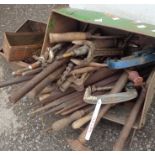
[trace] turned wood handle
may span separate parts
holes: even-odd
[[[89,33],[79,32],[68,32],[66,33],[50,33],[49,35],[50,43],[66,42],[70,42],[76,40],[87,40],[85,39],[90,38],[91,35]]]
[[[78,119],[84,115],[86,113],[83,111],[78,111],[69,116],[64,118],[57,121],[52,124],[52,129],[56,131],[58,131],[64,128],[74,121],[74,120]]]
[[[72,128],[74,129],[78,129],[91,120],[92,116],[92,113],[89,114],[77,120],[72,123]]]

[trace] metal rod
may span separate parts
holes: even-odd
[[[62,116],[70,114],[76,111],[77,110],[78,110],[87,106],[89,105],[85,103],[78,105],[72,108],[61,113],[61,115],[64,115]]]
[[[115,80],[118,78],[118,75],[114,75],[115,72],[116,73],[115,71],[112,71],[106,68],[102,69],[99,69],[101,70],[95,72],[91,77],[90,79],[89,77],[85,84],[85,86],[91,85],[95,83],[99,82],[99,87],[100,85],[100,83],[102,83],[104,79],[107,81],[108,81],[112,82],[110,80]],[[47,98],[36,104],[43,104],[43,105],[53,101],[61,97],[69,94],[73,92],[75,92],[75,90],[71,89],[67,90],[66,92],[62,92],[57,88],[56,87],[54,92],[52,92],[51,96],[50,96]],[[105,79],[108,77],[113,75],[115,76],[109,78],[109,81],[108,79]],[[101,81],[102,79],[102,82]]]
[[[31,75],[37,74],[38,73],[42,71],[43,69],[44,68],[40,67],[32,70],[27,70],[29,71],[22,72],[22,76]]]
[[[133,107],[129,115],[123,128],[121,131],[121,132],[116,142],[113,147],[113,150],[116,151],[121,151],[123,149],[125,142],[127,139],[134,124],[141,108],[145,98],[146,94],[146,90],[144,87],[141,92],[139,97]]]
[[[34,87],[30,94],[31,94],[32,97],[36,97],[49,83],[54,81],[54,80],[58,79],[58,78],[60,75],[65,69],[65,65],[63,66],[62,66],[49,75],[45,78],[37,85],[35,86],[37,87]]]
[[[69,73],[73,75],[77,74],[81,74],[93,71],[99,70],[101,68],[97,67],[82,67],[84,68],[75,69]]]
[[[80,96],[78,96],[78,98],[76,100],[78,99],[79,102],[73,102],[71,105],[65,106],[61,112],[57,113],[58,114],[62,112],[64,112],[79,105],[80,104],[82,104],[84,102],[82,101],[83,95]]]
[[[61,104],[51,109],[50,109],[46,112],[43,114],[48,114],[52,112],[57,112],[55,113],[57,116],[57,113],[58,115],[61,110],[63,111],[63,109],[67,106],[72,104],[73,103],[79,104],[82,102],[79,100],[77,100],[77,96],[76,98],[71,98],[73,99],[68,100]]]
[[[23,72],[30,70],[29,68],[23,68],[12,72],[13,77],[14,76],[17,76],[22,75]]]
[[[51,64],[50,64],[45,68],[44,69],[41,73],[38,74],[32,79],[25,84],[26,85],[22,87],[18,90],[12,93],[12,94],[9,98],[10,102],[15,103],[20,99],[26,94],[33,88],[42,80],[55,70],[58,69],[56,68],[61,66],[69,60],[64,59],[66,60],[63,60],[55,61]]]
[[[33,111],[32,114],[34,114],[47,109],[51,108],[60,104],[70,99],[80,95],[82,93],[75,92],[74,93],[67,95],[57,99],[58,100],[55,100],[52,102],[42,107],[37,109],[38,110]]]
[[[17,77],[8,81],[1,81],[0,84],[0,88],[8,86],[15,84],[16,84],[27,81],[33,78],[35,76],[26,76],[22,77]]]

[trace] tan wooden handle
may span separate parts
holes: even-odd
[[[78,129],[88,122],[89,121],[91,120],[92,114],[93,113],[89,113],[89,114],[77,120],[72,123],[72,128],[74,129]]]
[[[41,64],[41,62],[39,61],[36,62],[28,66],[30,67],[27,68],[31,69],[34,69],[40,66]]]
[[[56,131],[58,131],[64,128],[74,121],[74,120],[78,119],[84,115],[84,111],[78,111],[69,116],[64,118],[57,121],[52,124],[52,129]]]
[[[90,34],[89,33],[79,32],[69,32],[65,33],[50,33],[49,36],[50,43],[66,42],[70,42],[76,40],[85,40],[90,37]]]

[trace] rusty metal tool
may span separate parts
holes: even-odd
[[[85,85],[85,87],[89,85],[96,84],[94,83],[99,83],[99,85],[101,85],[100,83],[104,83],[104,82],[108,84],[109,83],[114,81],[118,79],[118,74],[116,75],[113,74],[117,72],[116,71],[112,71],[106,68],[105,68],[103,69],[102,69],[98,71],[97,71],[89,78],[88,76],[88,79],[86,81],[84,85]],[[62,92],[56,87],[54,92],[52,92],[51,96],[50,96],[47,98],[36,104],[40,104],[44,105],[57,99],[61,97],[69,94],[75,91],[76,90],[70,89],[66,90],[68,91]],[[110,77],[111,76],[113,77]],[[109,77],[111,78],[108,78]],[[107,78],[109,79],[106,79]],[[102,82],[101,81],[102,79]]]
[[[91,33],[79,32],[67,32],[65,33],[50,33],[49,35],[50,43],[55,43],[66,42],[70,42],[76,40],[80,40],[95,39],[111,39],[122,38],[122,36],[104,36],[92,35]]]
[[[86,58],[83,59],[82,63],[87,63],[92,61],[94,57],[93,55],[95,48],[95,46],[93,42],[86,40],[82,41],[74,41],[73,43],[76,45],[80,46],[79,48],[75,48],[75,49],[69,52],[64,53],[64,54],[59,56],[58,58],[57,56],[57,59],[68,58],[66,57],[71,57],[76,56],[74,57],[78,56],[82,56],[86,55]]]
[[[22,73],[29,70],[29,68],[23,68],[12,72],[13,77],[14,76],[18,76],[22,75]]]
[[[1,81],[0,84],[0,88],[8,86],[15,84],[16,84],[27,81],[33,78],[35,76],[32,75],[30,76],[17,77],[8,81]]]
[[[62,66],[49,75],[45,78],[37,85],[35,86],[37,87],[34,87],[30,94],[31,94],[32,97],[36,97],[48,84],[59,78],[60,74],[63,73],[64,69],[65,71],[65,66],[66,65]]]
[[[81,101],[76,99],[80,96],[76,96],[76,97],[70,99],[64,102],[63,102],[60,104],[49,109],[45,112],[44,112],[40,115],[45,115],[55,112],[55,114],[56,114],[67,106],[72,104],[73,103],[79,104]]]
[[[88,122],[91,118],[93,113],[93,112],[90,113],[77,120],[72,123],[72,128],[74,129],[78,129]],[[113,87],[114,86],[109,86],[111,85],[101,87],[100,85],[100,87],[96,87],[94,84],[92,87],[91,85],[92,92],[99,91],[107,91],[108,89],[108,91],[112,89]]]
[[[84,83],[88,77],[90,75],[87,73],[83,73],[80,77],[78,76],[71,76],[61,85],[59,87],[62,92],[66,91],[69,87],[73,87],[75,90],[80,91],[84,90]]]
[[[65,115],[66,115],[70,114],[78,110],[87,106],[88,106],[88,105],[84,103],[84,104],[77,105],[77,106],[65,111],[60,114],[64,116]]]
[[[73,57],[86,55],[88,53],[89,49],[89,47],[85,45],[78,48],[75,48],[73,51],[67,52],[62,55],[56,57],[57,60],[64,58]]]
[[[124,72],[119,79],[115,84],[113,88],[110,92],[112,94],[120,92],[124,87],[126,85],[128,78],[128,77],[127,73]],[[106,112],[113,106],[116,104],[109,104],[109,106],[107,105],[102,107],[100,111],[98,117],[97,115],[97,119],[94,125],[96,126],[105,113]],[[91,133],[93,128],[89,131],[89,127],[91,126],[88,126],[88,128],[86,128],[82,134],[85,134],[84,138],[83,135],[81,138],[81,134],[80,137],[81,139],[79,140],[84,140],[84,141],[86,140],[85,137],[87,134],[88,132],[88,135],[92,135],[89,133]],[[82,139],[83,138],[85,139]]]
[[[79,103],[81,105],[83,103],[82,98],[84,96],[80,96],[75,100],[79,99],[77,100],[81,102],[74,102],[71,104],[66,106],[60,111],[55,114],[59,114],[66,111],[71,109],[77,106],[79,106]]]
[[[39,108],[36,110],[32,112],[34,114],[47,109],[51,108],[60,104],[70,99],[80,95],[82,93],[78,93],[77,92],[70,94],[57,99],[58,100],[55,100],[52,102],[40,108]]]
[[[43,113],[43,115],[45,115],[49,114],[53,112],[55,112],[56,115],[59,114],[60,111],[64,111],[62,110],[67,106],[69,106],[73,104],[73,103],[77,105],[81,104],[82,101],[80,100],[78,100],[78,96],[74,98],[72,98],[69,100],[68,100],[61,104],[50,109]]]
[[[92,92],[101,91],[108,91],[112,89],[113,87],[113,85],[105,86],[103,87],[99,86],[99,87],[95,85],[91,86],[91,88]]]
[[[20,89],[15,92],[13,92],[11,96],[9,98],[10,102],[15,103],[26,94],[33,88],[42,80],[55,70],[56,70],[56,68],[65,64],[68,60],[64,59],[66,60],[56,61],[52,62],[54,63],[48,65],[42,72],[38,74],[32,79],[30,80],[32,81],[29,81]]]
[[[120,77],[118,81],[116,83],[113,88],[110,92],[111,93],[117,93],[121,91],[123,89],[127,82],[128,78],[128,74],[124,72]],[[75,144],[79,143],[77,144],[82,147],[83,145],[86,141],[85,137],[87,133],[88,127],[90,126],[87,126],[83,132],[81,134],[77,140],[72,140],[72,143],[69,143],[71,148],[73,149],[75,148],[74,144],[77,143]],[[115,105],[116,104],[110,104],[103,106],[100,111],[96,121],[95,124],[95,126],[98,124],[101,119],[107,112],[111,107]]]
[[[95,62],[91,62],[84,64],[83,61],[84,60],[74,59],[76,58],[72,59],[74,58],[70,59],[70,61],[77,65],[78,65],[78,69],[79,67],[86,67],[84,66],[93,67],[105,67],[105,64],[103,64]],[[82,62],[83,64],[82,66],[81,66]],[[75,68],[76,68],[76,67],[75,66]]]
[[[74,106],[74,102],[73,104],[65,108],[61,111],[63,116],[63,114],[66,115],[68,113],[72,113],[70,112],[74,111],[74,109],[79,109],[80,108],[84,106],[85,104],[82,104],[80,107],[80,105],[75,107],[76,108],[73,107],[73,109],[71,109],[68,108],[72,108],[70,107]],[[101,81],[95,84],[98,85],[103,86],[108,84],[117,80],[119,78],[116,76],[112,77],[111,77],[106,80]],[[96,85],[91,86],[94,88],[95,86]],[[67,109],[70,109],[68,111],[67,112]],[[64,110],[64,114],[63,112]],[[108,88],[109,90],[109,87]],[[86,105],[87,105],[88,104],[86,104]]]
[[[50,96],[43,100],[35,104],[40,105],[47,105],[49,103],[62,97],[70,94],[76,91],[72,90],[74,89],[70,89],[65,92],[61,92],[58,88],[57,86],[55,90],[55,91],[52,92]]]
[[[86,103],[92,104],[96,104],[96,102],[100,99],[103,105],[104,104],[112,104],[116,103],[114,104],[125,102],[133,99],[137,97],[138,94],[135,88],[131,87],[126,87],[126,92],[116,93],[112,94],[114,93],[109,94],[99,95],[95,96],[90,94],[92,94],[92,90],[91,87],[87,87],[89,88],[86,88],[85,93],[83,99]]]
[[[68,48],[66,52],[62,52],[65,53],[66,53],[66,54],[71,52],[75,50],[76,49],[80,48],[80,45],[77,45],[76,44],[72,45],[72,46]],[[58,60],[64,58],[63,55],[62,53],[62,55],[58,55],[56,56],[56,60]]]
[[[133,107],[129,115],[123,128],[116,142],[113,147],[113,150],[116,151],[120,151],[122,150],[126,140],[129,135],[132,128],[135,122],[141,108],[145,98],[146,94],[146,88],[143,88],[141,92],[139,97]]]
[[[70,86],[71,87],[78,91],[83,91],[85,87],[84,86],[85,81],[87,80],[90,75],[90,73],[84,73],[79,76],[81,77],[76,76],[78,75],[73,75],[73,76],[75,80],[73,81],[72,82]]]
[[[88,86],[97,82],[98,81],[99,81],[111,76],[116,73],[116,71],[108,69],[109,68],[100,68],[102,69],[98,70],[95,72],[90,76],[89,76],[84,85],[87,86]]]
[[[27,67],[30,69],[34,69],[40,67],[42,65],[46,66],[44,65],[46,64],[49,54],[48,47],[45,52],[44,51],[44,55],[43,53],[40,57],[35,56],[35,58],[37,61]]]
[[[47,63],[52,63],[53,62],[55,57],[58,52],[62,49],[63,45],[62,43],[58,43],[60,44],[56,44],[56,45],[52,47],[48,47],[47,49],[49,54],[48,58]]]
[[[100,57],[98,56],[107,57],[117,56],[121,56],[125,53],[124,52],[122,49],[114,48],[102,48],[104,49],[100,48],[102,49],[95,49],[94,53],[94,57]]]
[[[51,83],[53,84],[50,84],[47,86],[42,90],[41,94],[48,94],[55,90],[56,88],[57,90],[57,85],[55,83]]]
[[[38,73],[42,71],[44,69],[42,67],[38,67],[38,68],[31,70],[29,70],[22,72],[22,76],[33,75]]]
[[[92,41],[84,40],[83,41],[77,40],[79,41],[75,41],[71,42],[75,44],[75,45],[84,46],[82,47],[86,46],[90,48],[89,49],[87,53],[87,57],[83,60],[83,63],[87,62],[91,62],[92,61],[94,57],[95,45]]]
[[[63,128],[72,122],[76,119],[80,118],[81,117],[87,113],[83,113],[85,112],[82,110],[78,110],[78,111],[73,113],[73,118],[71,114],[71,116],[66,118],[64,122],[63,121],[63,120],[58,121],[57,124],[55,121],[54,126],[54,130],[59,130]],[[102,85],[105,85],[110,83],[109,79],[109,77],[106,81],[102,82]],[[92,109],[95,107],[92,105],[90,105],[90,106],[86,108],[87,109],[88,108],[89,110],[89,108]],[[79,111],[83,111],[81,112],[79,114]]]
[[[100,77],[99,79],[100,74],[101,76],[100,71],[98,75],[98,71],[97,74],[92,75],[92,76],[97,75],[99,76],[94,77],[94,79],[90,78],[90,79],[85,86],[91,85],[95,83],[95,85],[104,86],[105,83],[105,85],[115,81],[119,78],[120,75],[118,74],[114,75],[114,72],[107,72],[107,70],[103,70],[106,72],[104,72],[105,74],[102,73],[102,78]],[[62,92],[57,88],[56,87],[54,92],[52,92],[51,96],[50,96],[47,98],[36,104],[44,105],[49,103],[61,97],[69,94],[74,92],[75,91],[70,89],[65,92]],[[104,80],[102,80],[100,82],[100,78]],[[113,77],[108,77],[111,75]]]
[[[58,131],[64,128],[70,124],[75,120],[78,119],[87,113],[91,111],[94,107],[95,106],[89,106],[91,107],[87,107],[81,110],[79,110],[75,112],[69,116],[66,117],[57,121],[52,124],[51,129],[55,131]]]
[[[69,74],[73,68],[74,66],[75,65],[71,62],[69,62],[65,70],[62,74],[58,81],[57,82],[58,86],[60,86],[65,80],[66,82],[66,80],[69,75]]]
[[[66,57],[81,56],[86,55],[86,58],[83,59],[82,63],[89,62],[93,60],[93,55],[95,48],[95,44],[94,46],[93,42],[89,41],[75,41],[73,42],[76,46],[77,45],[81,46],[79,48],[75,48],[75,49],[69,52],[64,53],[64,54],[59,56],[58,58],[57,56],[57,59],[68,58]]]
[[[101,68],[99,67],[82,67],[84,68],[80,68],[72,70],[72,71],[69,73],[73,75],[86,73],[98,70]],[[108,65],[104,65],[104,67],[106,66]]]

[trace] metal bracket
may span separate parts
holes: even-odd
[[[137,97],[138,94],[135,88],[126,88],[126,92],[124,92],[113,94],[108,94],[95,96],[91,95],[92,91],[91,87],[88,87],[85,92],[84,97],[85,98],[83,98],[86,103],[92,104],[96,104],[99,99],[101,99],[103,105],[104,104],[111,104],[125,102],[133,99]]]

